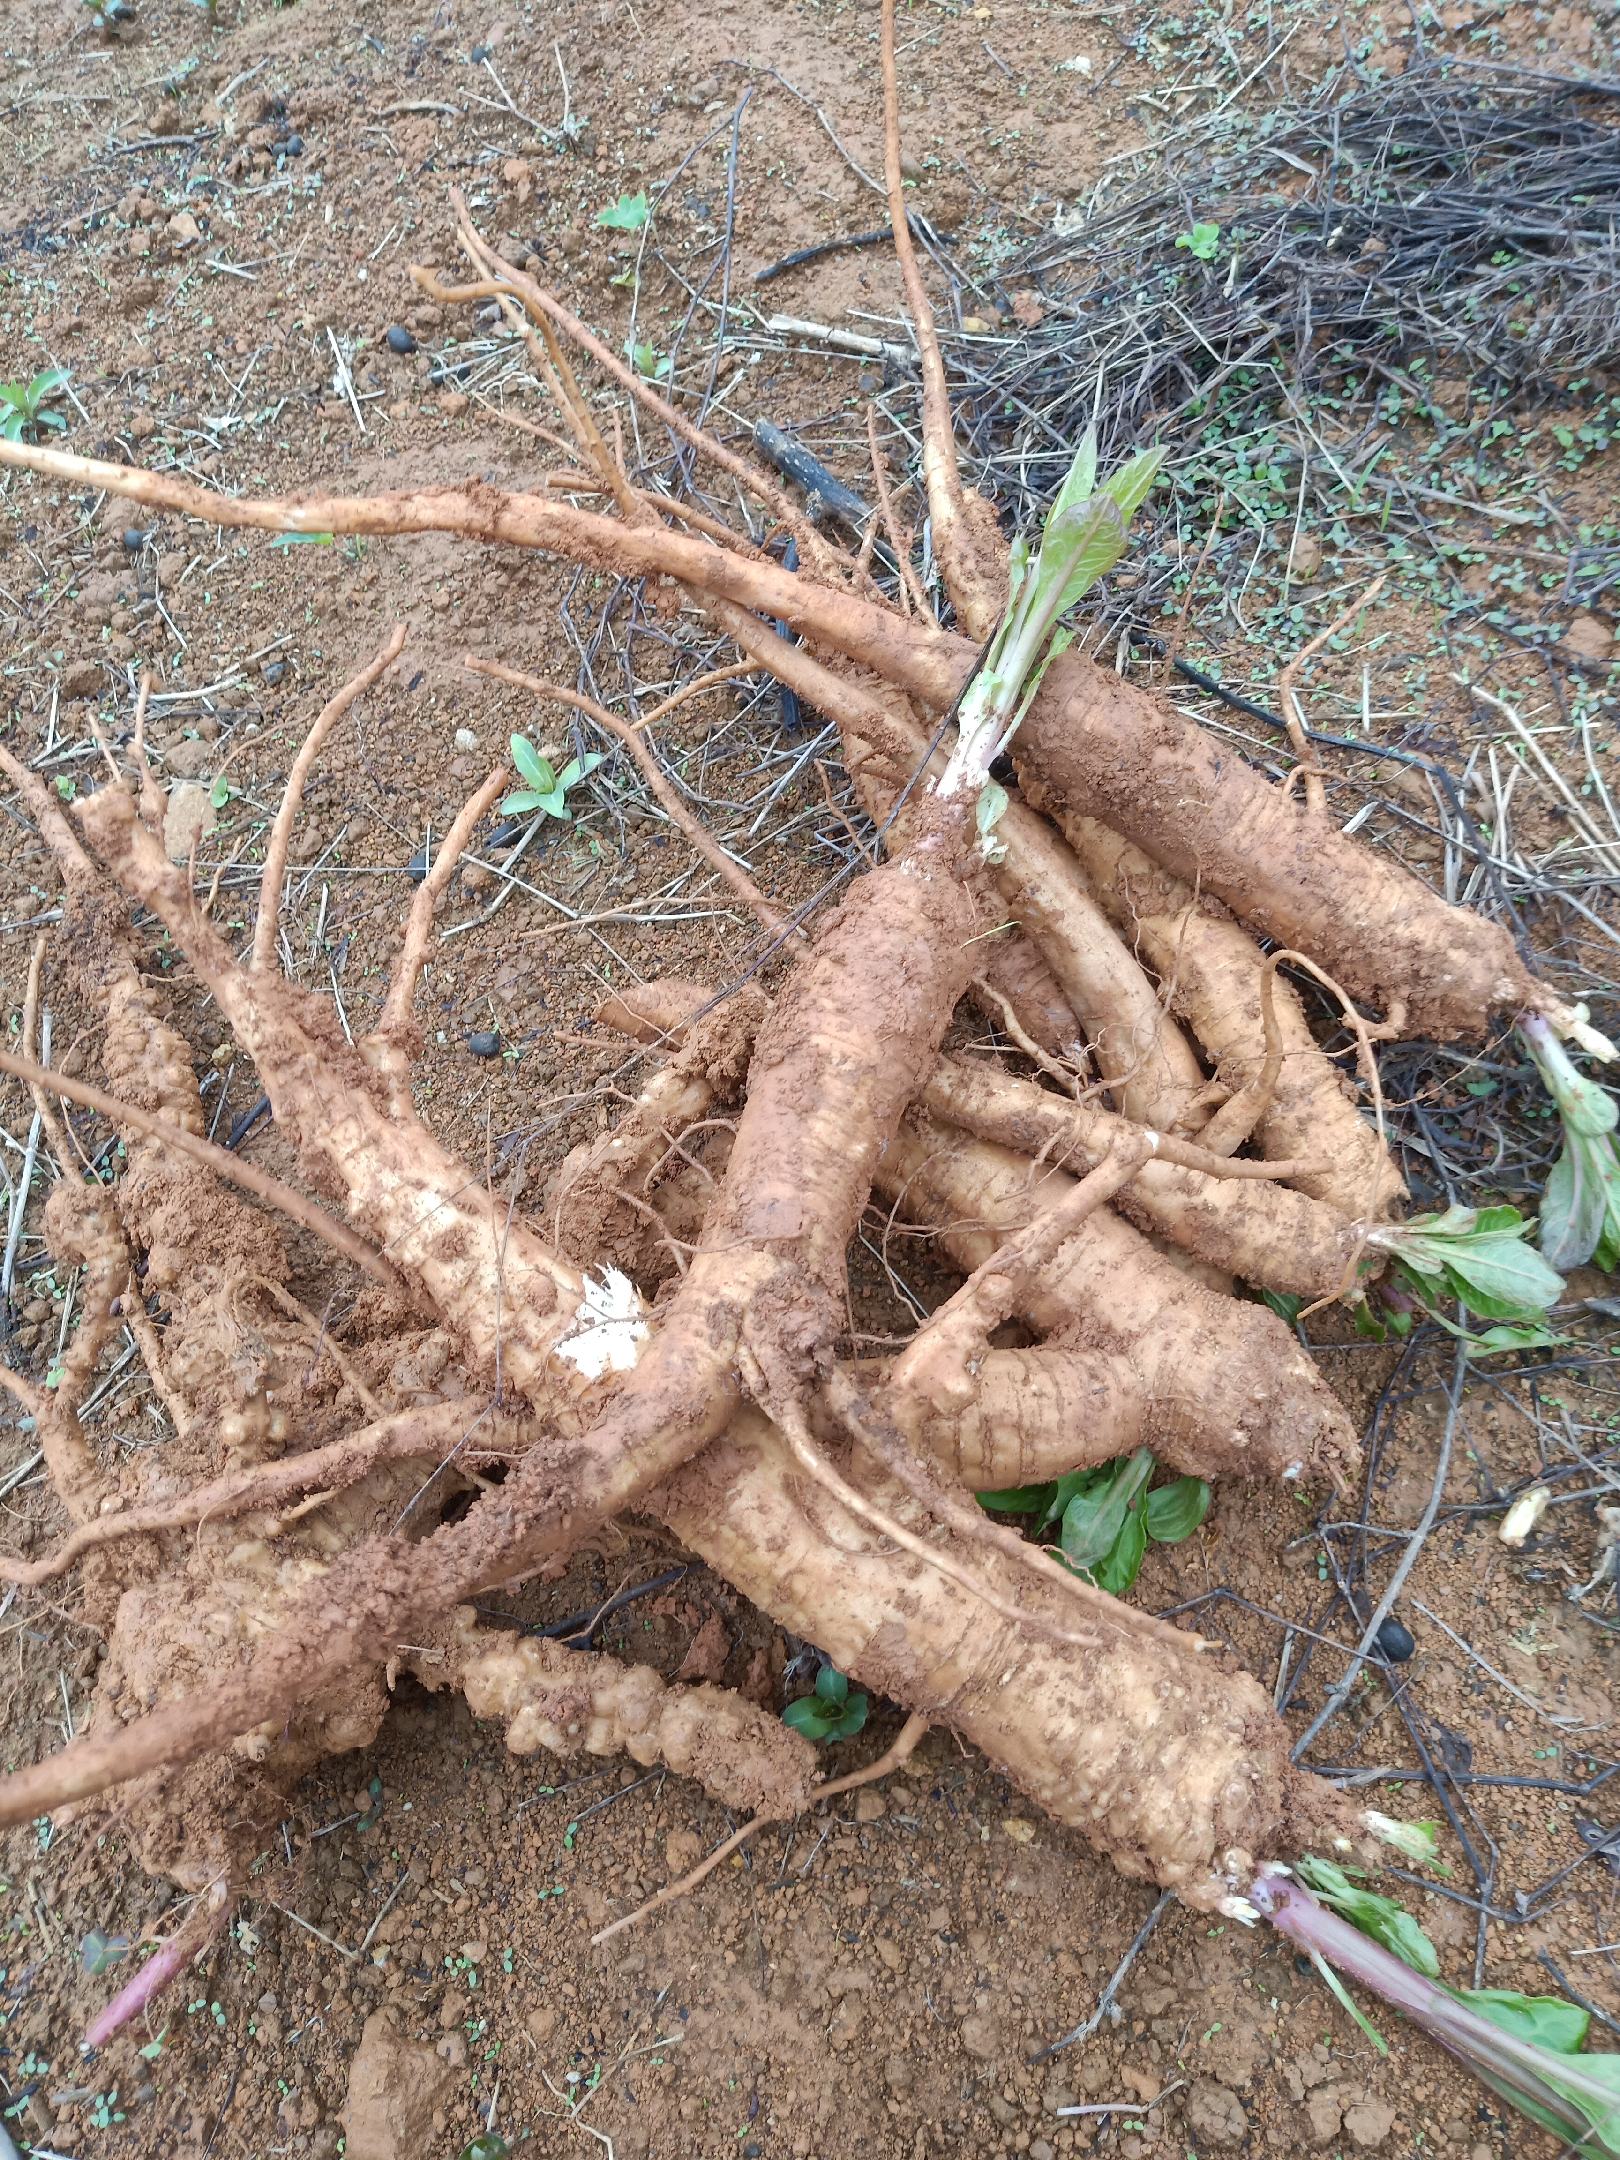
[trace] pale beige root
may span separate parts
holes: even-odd
[[[1168,1461],[1197,1459],[1223,1475],[1348,1478],[1360,1455],[1355,1432],[1339,1403],[1286,1323],[1263,1305],[1221,1295],[1184,1275],[1127,1223],[1105,1209],[1091,1216],[1058,1255],[1020,1294],[1021,1315],[1059,1347],[1109,1352],[1127,1358],[1144,1394],[1147,1443]],[[880,1164],[875,1184],[905,1219],[932,1229],[955,1264],[968,1274],[990,1259],[1005,1237],[1074,1184],[1062,1171],[1032,1172],[1029,1162],[989,1143],[970,1140],[913,1114]],[[954,1417],[962,1405],[952,1397],[940,1405]]]
[[[1034,1064],[1074,1086],[1084,1071],[1080,1024],[1050,967],[1026,937],[1016,931],[1010,920],[1007,932],[985,938],[980,948],[979,969],[972,986],[973,999],[991,1025],[1005,1030]]]
[[[1236,1162],[1210,1155],[1195,1142],[1159,1134],[1157,1151],[1115,1201],[1128,1213],[1209,1265],[1269,1288],[1310,1296],[1339,1295],[1360,1245],[1357,1231],[1320,1204],[1275,1182],[1301,1165]],[[983,1060],[946,1055],[936,1061],[916,1100],[934,1117],[1052,1167],[1090,1169],[1143,1128],[1090,1102],[1060,1098]],[[685,1043],[686,1015],[701,1010],[708,993],[678,978],[660,978],[614,995],[598,1012],[601,1022],[646,1043]],[[694,1121],[706,1115],[711,1100],[688,1081],[679,1099]],[[684,1071],[693,1061],[681,1050]]]
[[[472,1608],[461,1607],[436,1631],[428,1648],[410,1653],[410,1668],[428,1688],[458,1687],[476,1717],[504,1721],[508,1749],[522,1756],[543,1748],[561,1756],[628,1757],[644,1767],[661,1766],[695,1781],[722,1804],[771,1820],[792,1817],[814,1798],[818,1755],[812,1742],[732,1690],[715,1685],[671,1683],[645,1665],[629,1664],[607,1654],[571,1651],[545,1638],[496,1631],[480,1624]]]
[[[1234,1095],[1257,1077],[1266,1051],[1260,984],[1266,960],[1253,938],[1216,900],[1195,897],[1190,888],[1093,819],[1056,808],[1057,819],[1105,909],[1154,970],[1173,987],[1174,1003]],[[1351,1218],[1381,1220],[1405,1197],[1402,1182],[1371,1121],[1360,1111],[1353,1086],[1316,1043],[1302,1002],[1288,981],[1274,978],[1274,1017],[1282,1043],[1282,1064],[1257,1136],[1262,1153],[1273,1157],[1308,1156],[1317,1167],[1293,1177],[1300,1190]]]
[[[1446,903],[1418,878],[1330,826],[1324,830],[1281,790],[1159,699],[1070,651],[1052,662],[1013,742],[1014,763],[1053,801],[1087,808],[1185,879],[1213,892],[1264,935],[1316,956],[1357,998],[1383,1011],[1401,1001],[1413,1031],[1445,1040],[1479,1037],[1493,1011],[1545,1013],[1563,1032],[1575,1021],[1569,1008],[1528,973],[1504,928]],[[950,707],[976,661],[976,647],[853,591],[826,587],[690,533],[624,524],[545,496],[508,493],[484,481],[369,498],[319,495],[287,500],[228,497],[192,483],[38,445],[0,441],[0,461],[232,527],[312,533],[454,532],[482,543],[544,548],[618,575],[674,578],[695,591],[780,620],[833,655],[869,668],[940,712]]]
[[[266,845],[250,964],[255,972],[264,972],[272,965],[280,914],[282,891],[293,830],[307,777],[330,731],[366,690],[377,682],[403,649],[409,625],[398,623],[377,655],[324,705],[314,720],[295,758]]]
[[[1008,855],[990,871],[1009,910],[1047,962],[1080,1020],[1098,1071],[1117,1107],[1133,1121],[1166,1132],[1195,1132],[1206,1115],[1207,1082],[1198,1059],[1148,979],[1138,958],[1118,935],[1088,890],[1064,844],[1023,802],[1011,798],[995,833]]]
[[[234,961],[217,932],[194,907],[186,880],[134,818],[128,796],[108,788],[84,806],[86,832],[129,892],[158,913],[216,999],[242,1050],[252,1057],[281,1128],[297,1140],[304,1169],[317,1185],[342,1199],[352,1223],[450,1320],[454,1344],[467,1371],[494,1380],[497,1370],[538,1408],[554,1397],[560,1409],[576,1394],[580,1368],[557,1353],[591,1324],[584,1278],[529,1233],[394,1099],[395,1041],[379,1044],[377,1064],[345,1040],[329,1004],[276,978],[250,975]]]
[[[592,1935],[592,1947],[598,1947],[658,1909],[690,1893],[771,1818],[761,1814],[735,1829],[685,1875],[668,1884],[640,1906]],[[812,1797],[819,1803],[882,1779],[907,1762],[929,1729],[926,1718],[909,1716],[888,1749],[880,1757],[863,1768],[818,1787]]]
[[[681,1135],[707,1118],[715,1099],[740,1093],[756,1036],[769,1008],[762,994],[750,986],[703,1011],[709,1001],[700,989],[682,984],[679,1040],[666,1042],[666,1059],[648,1076],[613,1129],[572,1149],[551,1179],[546,1201],[555,1248],[584,1264],[617,1247],[639,1249],[647,1221],[645,1205],[654,1186],[679,1170]],[[644,1021],[610,999],[600,1018],[620,1031],[656,1041],[658,1026],[643,1033]],[[634,1218],[629,1224],[614,1219],[627,1208]]]
[[[1047,1344],[1028,1349],[990,1349],[973,1366],[971,1388],[942,1400],[926,1398],[915,1390],[884,1399],[884,1406],[915,1447],[932,1458],[960,1484],[976,1492],[1043,1483],[1155,1444],[1169,1467],[1182,1474],[1211,1477],[1231,1471],[1224,1449],[1201,1450],[1195,1438],[1178,1434],[1168,1441],[1157,1429],[1146,1391],[1130,1358],[1118,1352],[1063,1349]],[[880,1392],[888,1369],[877,1360],[860,1363],[855,1370],[862,1384]]]
[[[1150,1157],[1156,1136],[1139,1131],[1126,1137],[1080,1180],[1069,1179],[1043,1191],[1035,1209],[970,1273],[967,1280],[923,1321],[890,1369],[884,1403],[892,1409],[913,1396],[925,1401],[949,1401],[972,1391],[973,1375],[993,1333],[1027,1305],[1032,1287],[1049,1277],[1059,1255],[1106,1202],[1134,1177]]]
[[[418,1481],[452,1459],[469,1466],[506,1461],[521,1451],[526,1438],[510,1420],[474,1403],[446,1402],[408,1407],[323,1446],[302,1449],[270,1461],[254,1460],[202,1485],[179,1490],[171,1467],[163,1465],[139,1502],[112,1509],[78,1528],[52,1553],[33,1563],[0,1556],[0,1579],[32,1586],[58,1578],[86,1553],[136,1536],[151,1536],[251,1514],[261,1515],[258,1535],[273,1537],[283,1528],[277,1514],[296,1502],[304,1539],[319,1535],[309,1496],[322,1503],[370,1478],[379,1465],[415,1463]],[[223,1437],[229,1453],[240,1455],[245,1438],[234,1430]],[[374,1511],[378,1499],[374,1488],[367,1501]]]
[[[754,1047],[746,1106],[702,1244],[652,1337],[634,1286],[613,1277],[590,1284],[454,1164],[411,1113],[402,1071],[405,1013],[428,931],[419,893],[377,1033],[350,1048],[319,1001],[239,969],[121,790],[108,789],[84,806],[84,825],[126,889],[162,918],[255,1062],[276,1112],[310,1172],[383,1247],[404,1279],[439,1313],[469,1375],[520,1394],[550,1429],[503,1483],[414,1548],[398,1537],[375,1538],[299,1603],[251,1661],[220,1676],[198,1704],[166,1706],[113,1739],[98,1734],[0,1788],[0,1814],[44,1790],[56,1805],[161,1765],[191,1759],[225,1736],[281,1715],[346,1665],[376,1660],[409,1626],[492,1582],[511,1579],[603,1517],[620,1512],[722,1429],[738,1403],[745,1355],[755,1393],[793,1403],[808,1394],[844,1320],[845,1250],[867,1198],[873,1163],[931,1061],[967,975],[972,916],[953,871],[972,811],[971,792],[942,796],[899,862],[860,878],[797,963]],[[468,815],[462,813],[421,891],[440,889]]]
[[[888,816],[900,789],[920,769],[928,741],[916,717],[893,691],[867,685],[789,641],[741,607],[709,600],[706,611],[747,653],[838,727],[849,772],[864,811],[880,828],[886,853],[903,845],[910,825],[905,815],[891,823]],[[985,1016],[996,1026],[1010,1021],[1044,1054],[1080,1068],[1084,1062],[1081,1024],[1062,986],[1059,973],[1018,926],[1021,905],[1016,833],[1006,862],[993,878],[988,865],[977,859],[963,865],[962,876],[986,930],[975,949],[975,969],[992,989]],[[1065,933],[1062,902],[1043,910],[1041,920]],[[943,771],[944,755],[936,753],[928,769]],[[1096,910],[1082,901],[1081,915],[1094,918]],[[1079,921],[1072,936],[1082,938],[1087,924]]]
[[[1255,1285],[1309,1298],[1336,1297],[1347,1287],[1362,1241],[1362,1231],[1326,1204],[1277,1181],[1232,1173],[1272,1170],[1273,1165],[1197,1160],[1202,1150],[1183,1144],[1186,1160],[1151,1160],[1115,1202],[1129,1218],[1218,1267]],[[1015,1152],[1059,1167],[1084,1170],[1095,1165],[1131,1128],[1090,1103],[1066,1101],[983,1060],[941,1058],[918,1101],[934,1116]]]
[[[1135,957],[1093,899],[1068,848],[1024,805],[1013,798],[996,827],[998,861],[974,863],[965,876],[987,925],[1010,922],[1038,956],[1039,974],[1028,960],[995,982],[1020,1024],[1046,1052],[1058,1051],[1080,1064],[1079,1045],[1089,1041],[1104,1081],[1128,1115],[1163,1130],[1196,1129],[1207,1084],[1198,1060]],[[890,820],[901,781],[927,756],[927,737],[891,692],[875,692],[784,641],[758,623],[721,616],[741,644],[838,725],[848,766],[865,810],[883,828],[886,848],[902,844],[916,813],[914,797]],[[906,746],[907,756],[897,771],[879,772],[873,746],[896,737]],[[1050,1014],[1067,1006],[1077,1021],[1067,1040],[1053,1041]],[[927,769],[940,770],[944,755],[936,750]],[[1048,974],[1058,990],[1056,1008],[1044,979]],[[1001,939],[988,940],[990,956]]]
[[[747,1411],[724,1438],[659,1491],[656,1510],[672,1531],[785,1628],[812,1639],[859,1684],[969,1738],[1054,1818],[1079,1830],[1126,1873],[1156,1880],[1198,1906],[1213,1906],[1242,1882],[1249,1857],[1290,1854],[1355,1831],[1351,1810],[1329,1786],[1289,1763],[1287,1732],[1255,1679],[1229,1671],[1194,1638],[1092,1591],[1080,1610],[1084,1648],[989,1617],[925,1562],[887,1545],[822,1489],[800,1479],[764,1420]],[[997,1550],[975,1556],[1008,1597],[1072,1634],[1077,1612],[1071,1597],[1036,1580]],[[927,1518],[902,1488],[872,1471],[862,1487],[886,1511],[926,1530]]]
[[[884,171],[895,247],[918,345],[923,399],[923,470],[932,530],[932,543],[952,604],[965,630],[982,644],[993,632],[1006,599],[1006,548],[993,507],[962,483],[956,450],[948,386],[933,319],[911,235],[902,166],[898,76],[895,49],[895,0],[883,0],[880,22],[880,47],[884,108]]]

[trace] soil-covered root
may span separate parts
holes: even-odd
[[[458,1687],[476,1717],[504,1721],[508,1749],[522,1756],[543,1748],[561,1756],[628,1757],[644,1767],[661,1766],[697,1782],[723,1804],[766,1819],[786,1819],[802,1811],[815,1798],[816,1750],[810,1741],[733,1690],[714,1685],[671,1683],[645,1665],[630,1664],[606,1654],[570,1651],[544,1638],[498,1632],[480,1624],[471,1608],[461,1607],[425,1648],[410,1653],[411,1669],[428,1688]]]
[[[986,1350],[972,1366],[970,1385],[928,1394],[915,1387],[884,1394],[889,1367],[882,1360],[861,1361],[856,1378],[881,1398],[885,1408],[918,1452],[936,1462],[956,1483],[976,1492],[1044,1483],[1162,1441],[1151,1420],[1150,1405],[1132,1360],[1118,1352],[1067,1350],[1048,1344],[1027,1348]],[[1195,1438],[1180,1437],[1164,1458],[1180,1473],[1211,1478],[1231,1471],[1229,1452],[1218,1447],[1203,1453]]]
[[[1224,1175],[1169,1158],[1149,1161],[1114,1203],[1140,1226],[1253,1285],[1312,1299],[1337,1297],[1352,1285],[1363,1233],[1329,1206],[1288,1185],[1240,1175]],[[981,1059],[942,1058],[918,1099],[928,1113],[1024,1156],[1065,1168],[1090,1169],[1130,1130],[1121,1120],[1087,1102],[1066,1101]]]
[[[1343,1486],[1359,1458],[1358,1442],[1345,1413],[1287,1324],[1265,1306],[1211,1291],[1181,1271],[1128,1223],[1104,1209],[1088,1218],[1052,1261],[1021,1288],[1020,1314],[1056,1347],[1115,1352],[1135,1373],[1144,1408],[1125,1422],[1171,1464],[1199,1465],[1198,1475],[1321,1477]],[[913,1113],[878,1167],[877,1186],[903,1218],[934,1230],[942,1247],[966,1274],[990,1260],[1006,1238],[1074,1185],[1062,1171],[1033,1172],[1029,1162],[987,1142],[968,1140]],[[963,1399],[955,1387],[941,1405],[954,1416]]]
[[[1122,1111],[1161,1130],[1192,1129],[1202,1120],[1206,1081],[1196,1056],[1136,957],[1105,916],[1060,837],[1016,799],[1008,800],[995,827],[995,860],[974,865],[967,875],[985,922],[1007,924],[986,958],[995,989],[1008,1000],[1012,1018],[1040,1049],[1081,1065],[1083,1048],[1093,1051],[1098,1070]],[[798,694],[837,725],[859,798],[892,852],[904,839],[916,811],[900,798],[902,782],[918,769],[938,770],[944,760],[943,747],[931,754],[924,730],[891,691],[881,695],[802,649],[744,630],[754,655],[789,679]],[[873,755],[873,739],[899,738],[909,756],[897,769]],[[993,1001],[987,1018],[1003,1020]]]
[[[311,1689],[288,1715],[271,1716],[236,1736],[227,1752],[176,1768],[162,1768],[135,1781],[119,1795],[119,1805],[144,1868],[196,1891],[221,1878],[239,1886],[298,1780],[319,1760],[369,1744],[379,1730],[388,1700],[378,1667]],[[98,1680],[95,1732],[105,1738],[108,1726],[187,1699],[240,1661],[247,1648],[277,1631],[298,1599],[318,1591],[328,1572],[324,1561],[222,1528],[199,1539],[187,1564],[124,1592]]]
[[[664,1037],[665,1058],[647,1078],[617,1123],[606,1133],[581,1143],[569,1152],[549,1183],[547,1213],[555,1247],[583,1266],[598,1262],[604,1252],[640,1248],[648,1228],[648,1197],[656,1185],[680,1166],[682,1135],[706,1118],[718,1092],[730,1097],[741,1091],[754,1043],[769,1006],[751,986],[713,1006],[701,991],[684,985],[678,1039]],[[619,1029],[653,1043],[665,1032],[637,1013],[634,1024]],[[628,1007],[617,1017],[628,1022]]]
[[[1019,730],[1014,764],[1051,801],[1098,816],[1188,883],[1212,892],[1267,938],[1309,954],[1362,1002],[1382,1012],[1400,1006],[1412,1031],[1442,1040],[1479,1039],[1494,1013],[1548,1012],[1568,1020],[1558,1000],[1529,974],[1504,929],[1445,902],[1419,879],[1329,824],[1157,697],[1070,651],[1052,662]],[[441,530],[486,543],[538,547],[619,575],[665,577],[785,623],[823,653],[862,664],[938,712],[949,709],[976,663],[977,647],[852,591],[823,586],[686,532],[619,522],[554,498],[505,492],[484,481],[373,498],[317,496],[289,501],[229,497],[181,480],[34,445],[0,442],[0,461],[228,526],[283,531],[390,534]]]
[[[1261,989],[1266,960],[1252,937],[1220,903],[1193,890],[1094,819],[1059,810],[1058,821],[1111,920],[1172,991],[1173,1002],[1233,1096],[1256,1081],[1265,1061],[1266,1031]],[[1315,1041],[1303,1003],[1290,983],[1272,974],[1272,1021],[1281,1039],[1281,1062],[1255,1133],[1262,1154],[1273,1158],[1308,1156],[1313,1166],[1292,1178],[1300,1190],[1352,1219],[1381,1220],[1405,1197],[1401,1178],[1371,1119],[1361,1113],[1353,1086]]]
[[[764,1420],[745,1412],[722,1440],[659,1491],[655,1509],[671,1530],[780,1624],[813,1640],[860,1684],[968,1738],[1054,1818],[1077,1829],[1126,1873],[1158,1881],[1201,1908],[1215,1907],[1246,1883],[1244,1856],[1319,1850],[1358,1834],[1353,1812],[1325,1782],[1291,1764],[1287,1731],[1254,1678],[1228,1669],[1198,1639],[1097,1593],[1037,1581],[998,1548],[975,1556],[988,1578],[1046,1628],[992,1619],[924,1560],[895,1550],[824,1490],[803,1482]],[[905,1489],[865,1469],[861,1486],[889,1515],[927,1527]]]

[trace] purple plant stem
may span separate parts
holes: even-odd
[[[1562,2079],[1578,2073],[1579,2057],[1554,2057],[1535,2044],[1518,2039],[1383,1948],[1347,1920],[1325,1908],[1298,1880],[1284,1874],[1264,1874],[1250,1887],[1249,1900],[1284,1936],[1307,1953],[1316,1953],[1348,1979],[1358,1982],[1395,2008],[1507,2098],[1522,2094],[1566,2124],[1570,2137],[1581,2138],[1589,2131],[1589,2120],[1540,2073],[1552,2067]]]
[[[224,1925],[229,1907],[226,1884],[219,1880],[199,1897],[185,1920],[91,2021],[80,2043],[85,2050],[99,2048],[118,2033],[124,2025],[149,2006]]]

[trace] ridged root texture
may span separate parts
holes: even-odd
[[[1173,1462],[1204,1463],[1208,1474],[1325,1476],[1342,1486],[1360,1456],[1357,1436],[1344,1411],[1287,1324],[1266,1307],[1214,1293],[1189,1277],[1123,1220],[1099,1209],[1020,1296],[1023,1316],[1058,1347],[1120,1353],[1141,1389],[1140,1430],[1145,1441]],[[942,1247],[966,1274],[990,1259],[1005,1235],[1074,1186],[1062,1172],[1032,1173],[1028,1162],[988,1143],[971,1142],[915,1116],[909,1117],[880,1166],[876,1184],[906,1218],[936,1227]]]
[[[412,1657],[412,1669],[428,1687],[459,1686],[475,1716],[505,1722],[508,1749],[522,1756],[543,1748],[561,1756],[628,1757],[644,1767],[660,1766],[694,1780],[724,1805],[769,1819],[785,1819],[802,1811],[814,1797],[817,1756],[812,1742],[728,1688],[670,1683],[651,1669],[602,1654],[569,1651],[544,1638],[497,1634],[481,1626],[471,1608],[459,1608],[433,1647]]]
[[[1070,1596],[1035,1579],[1000,1552],[976,1551],[973,1564],[1006,1596],[1088,1642],[1084,1649],[995,1618],[924,1561],[894,1549],[818,1487],[806,1489],[764,1420],[746,1412],[723,1439],[659,1490],[655,1509],[673,1532],[785,1628],[814,1640],[859,1683],[967,1737],[1057,1820],[1076,1828],[1127,1874],[1152,1879],[1206,1908],[1246,1881],[1251,1861],[1356,1833],[1351,1809],[1330,1787],[1290,1764],[1286,1730],[1254,1678],[1225,1668],[1190,1636],[1096,1594]],[[899,1519],[920,1528],[918,1509],[898,1486],[862,1467],[862,1489]]]

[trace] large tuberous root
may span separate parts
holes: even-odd
[[[532,1216],[490,1191],[429,1127],[413,1102],[414,1000],[440,897],[506,778],[495,771],[464,805],[414,898],[387,993],[357,1040],[276,970],[281,884],[304,780],[337,720],[400,656],[403,625],[316,716],[274,819],[249,952],[234,952],[152,830],[154,783],[102,786],[69,822],[23,767],[3,761],[62,866],[69,959],[103,1004],[106,1091],[9,1065],[114,1120],[129,1158],[111,1193],[64,1177],[46,1231],[85,1272],[85,1316],[55,1405],[21,1377],[70,1528],[48,1557],[0,1566],[30,1590],[81,1566],[108,1621],[109,1647],[89,1737],[0,1784],[0,1820],[117,1789],[143,1860],[195,1890],[208,1916],[231,1897],[297,1777],[374,1735],[401,1668],[505,1722],[510,1746],[624,1753],[693,1777],[753,1824],[833,1796],[807,1743],[753,1704],[475,1625],[467,1605],[632,1509],[652,1516],[780,1624],[908,1714],[897,1749],[934,1724],[958,1732],[1124,1868],[1216,1908],[1272,1857],[1356,1832],[1338,1797],[1296,1767],[1264,1691],[1197,1638],[1112,1599],[976,1508],[975,1491],[1044,1481],[1146,1446],[1181,1473],[1348,1480],[1357,1437],[1293,1331],[1233,1281],[1314,1299],[1356,1294],[1377,1269],[1377,1226],[1401,1195],[1391,1161],[1259,939],[1442,1035],[1479,1032],[1492,1009],[1546,1004],[1500,936],[1375,859],[1165,708],[1073,654],[1052,665],[1012,748],[1022,779],[982,844],[992,745],[949,725],[974,645],[882,597],[869,576],[744,461],[705,435],[461,220],[476,283],[526,333],[587,471],[562,490],[513,495],[481,482],[356,501],[255,502],[26,445],[0,458],[182,512],[275,531],[446,532],[677,583],[741,649],[829,716],[887,853],[803,927],[752,886],[683,809],[675,823],[772,941],[745,986],[645,985],[603,1016],[645,1048],[619,1123],[568,1153]],[[189,1050],[138,964],[130,908],[150,910],[255,1065],[306,1189],[295,1192],[208,1150]],[[713,520],[639,491],[617,465],[570,366],[569,344],[757,498],[802,544],[798,577]],[[915,262],[906,266],[929,378],[927,485],[957,622],[981,643],[1004,605],[1005,549],[957,470]],[[891,1355],[869,1357],[852,1321],[849,1250],[868,1216],[907,1224],[963,1282]],[[133,1468],[104,1461],[76,1413],[126,1319],[174,1433]],[[335,1327],[294,1294],[282,1215],[317,1230],[350,1295]],[[571,691],[563,696],[639,760],[635,731]],[[891,154],[896,89],[885,9]],[[969,997],[991,1033],[958,1029]],[[481,671],[548,690],[493,658]],[[613,516],[562,498],[590,487]]]

